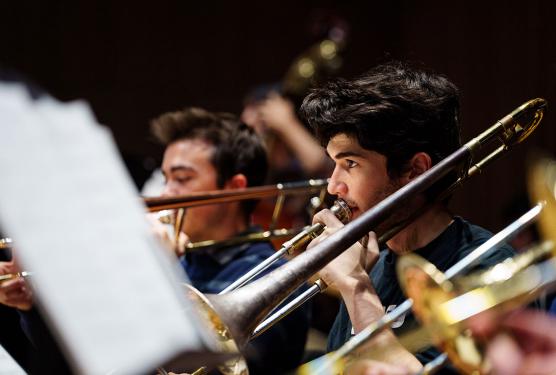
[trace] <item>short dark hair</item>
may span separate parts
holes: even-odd
[[[317,137],[324,146],[337,134],[345,134],[356,139],[363,148],[377,152],[386,156],[389,175],[396,176],[404,170],[408,161],[418,152],[426,152],[435,164],[454,151],[461,145],[458,119],[459,113],[459,96],[457,87],[443,76],[415,68],[400,62],[391,62],[376,67],[360,77],[351,81],[342,79],[333,80],[320,88],[314,89],[304,100],[301,110],[302,114],[313,129]]]
[[[201,139],[213,145],[215,150],[210,161],[217,171],[217,186],[221,188],[233,176],[240,173],[246,176],[248,186],[258,186],[264,183],[268,168],[267,154],[262,139],[256,134],[254,130],[243,123],[234,114],[226,113],[210,112],[201,108],[192,107],[178,111],[166,113],[151,121],[151,131],[157,140],[165,146],[177,141],[189,139]],[[242,207],[246,216],[250,215],[256,205],[256,201],[242,201]]]

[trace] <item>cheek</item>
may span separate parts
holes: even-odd
[[[175,189],[174,190],[175,195],[187,195],[191,193],[191,189],[190,189],[186,187],[181,185],[177,185]]]
[[[382,200],[391,193],[389,188],[386,184],[382,183],[378,180],[370,179],[366,179],[358,184],[353,185],[350,191],[350,197],[358,202],[358,204],[362,210],[367,210],[371,208]]]
[[[213,205],[209,205],[207,206],[202,206],[193,208],[189,208],[186,213],[186,224],[195,225],[206,225],[206,223],[211,221],[210,218],[216,215],[221,212],[217,206]]]

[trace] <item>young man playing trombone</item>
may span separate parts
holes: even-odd
[[[328,188],[329,192],[346,201],[356,218],[379,202],[429,169],[460,146],[458,115],[458,92],[456,87],[444,77],[411,68],[400,63],[389,63],[375,68],[358,79],[333,81],[314,91],[305,98],[301,111],[335,164]],[[351,337],[401,303],[405,298],[398,284],[395,269],[396,259],[404,253],[416,252],[444,271],[490,237],[491,233],[452,214],[443,201],[429,204],[425,211],[386,243],[386,249],[380,253],[373,233],[366,248],[357,243],[321,270],[320,276],[328,285],[337,287],[344,301],[329,336],[329,350],[337,349]],[[432,347],[414,355],[401,346],[396,337],[417,324],[410,314],[399,319],[390,330],[385,331],[373,339],[375,344],[385,349],[378,359],[413,372],[438,355],[438,351]],[[343,225],[329,210],[322,210],[312,220],[326,224],[327,230],[310,245],[320,242]],[[402,212],[392,212],[388,220],[391,225],[406,219],[414,206],[419,206],[428,197],[422,195],[413,197]],[[480,266],[489,266],[513,255],[512,249],[506,246],[480,262]]]
[[[262,185],[266,176],[267,168],[266,152],[261,139],[255,132],[232,115],[225,113],[214,113],[198,108],[190,108],[185,110],[163,114],[152,122],[152,129],[155,136],[165,147],[162,169],[165,179],[164,196],[185,195],[198,192],[233,189]],[[249,270],[273,254],[274,250],[269,241],[225,245],[216,245],[186,253],[182,259],[182,264],[194,287],[203,293],[218,293]],[[251,374],[280,374],[298,365],[302,359],[308,328],[308,308],[305,308],[251,342],[247,349],[247,360]],[[191,242],[209,240],[224,241],[239,235],[250,233],[254,230],[250,222],[250,217],[255,205],[253,201],[238,201],[229,203],[188,208],[181,228]],[[285,262],[275,264],[274,269]]]

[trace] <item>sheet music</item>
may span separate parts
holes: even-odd
[[[81,102],[63,105],[48,97],[34,102],[17,86],[0,85],[1,144],[0,151],[0,225],[14,240],[16,251],[25,268],[33,271],[32,281],[41,305],[67,353],[75,370],[82,373],[137,373],[151,369],[179,352],[204,348],[211,338],[203,336],[195,316],[181,292],[178,280],[186,278],[180,267],[170,259],[149,234],[138,195],[122,163],[109,131],[97,125],[88,106]]]
[[[17,363],[4,348],[0,344],[0,375],[25,375],[26,373]]]

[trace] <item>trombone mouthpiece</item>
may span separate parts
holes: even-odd
[[[334,204],[330,209],[335,216],[343,223],[345,224],[351,220],[351,216],[352,216],[351,210],[347,203],[343,200],[341,199],[337,199],[334,203]]]

